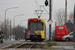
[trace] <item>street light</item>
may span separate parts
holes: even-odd
[[[10,7],[12,8],[7,8],[5,11],[5,27],[6,39],[7,41],[7,33],[6,28],[7,30],[6,25],[6,14],[7,10],[15,8],[19,8],[17,7]]]
[[[23,20],[21,21],[20,22],[20,28],[21,26],[21,22],[25,21],[27,20]],[[22,31],[22,28],[21,29]],[[20,32],[21,34],[21,31]],[[20,37],[21,39],[21,36]]]
[[[20,26],[21,26],[21,22],[25,21],[27,20],[23,20],[20,22]]]
[[[15,17],[22,16],[25,14],[19,14],[21,15],[16,15],[13,20],[14,23],[13,24],[14,28],[15,26]]]
[[[13,20],[13,27],[14,27],[13,31],[15,32],[15,17],[22,16],[25,14],[19,14],[21,15],[16,15]],[[15,33],[15,35],[16,35],[16,34]]]

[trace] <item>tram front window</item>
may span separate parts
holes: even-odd
[[[41,22],[30,22],[29,25],[29,29],[30,31],[39,30],[43,30],[43,23]]]

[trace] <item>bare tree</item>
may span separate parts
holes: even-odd
[[[64,9],[60,9],[56,11],[55,12],[55,18],[57,21],[59,26],[60,25],[64,25],[65,21],[65,13]]]
[[[6,24],[6,34],[7,38],[9,38],[10,32],[10,25],[9,27],[10,23],[10,22],[8,18],[7,17]]]
[[[1,31],[5,32],[4,31],[4,22],[1,22]]]
[[[12,32],[12,35],[15,35],[15,40],[19,40],[17,39],[21,40],[19,39],[24,39],[24,32],[22,31],[25,31],[25,28],[20,26],[20,25],[17,26],[11,29],[15,31]]]
[[[72,11],[69,15],[69,21],[70,19],[73,24],[73,22],[74,18],[73,20],[74,14]]]
[[[9,30],[10,32],[9,28],[10,29],[9,23],[9,19],[6,19],[6,32],[8,33],[5,33],[5,29],[4,28],[5,24],[4,20],[1,24],[1,28],[2,30],[0,31],[3,31],[5,36],[3,37],[7,38],[9,35]]]

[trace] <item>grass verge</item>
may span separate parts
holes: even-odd
[[[9,48],[14,48],[21,44],[21,43],[17,44],[13,44],[10,46],[4,48],[4,49]]]
[[[41,47],[39,48],[44,49],[55,49],[55,48],[51,46],[57,46],[57,43],[55,42],[48,42],[39,46]]]

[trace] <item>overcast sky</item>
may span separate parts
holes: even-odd
[[[20,21],[22,26],[23,24],[23,26],[26,25],[27,26],[27,19],[30,18],[35,18],[33,17],[37,18],[37,15],[33,13],[35,13],[35,10],[40,9],[39,7],[40,5],[44,5],[45,0],[0,0],[0,21],[4,21],[5,15],[5,10],[8,9],[6,13],[6,18],[9,18],[9,21],[11,18],[12,24],[13,26],[13,20],[16,15],[26,14],[22,16],[17,16],[15,19],[15,23],[16,25],[20,24]],[[65,9],[65,0],[52,0],[52,13],[53,15],[55,11],[59,9]],[[68,8],[67,6],[68,10],[67,13],[68,11],[68,15],[69,13],[74,11],[74,6],[75,0],[68,0]],[[49,19],[49,15],[47,14],[42,14],[41,18],[45,19],[46,21],[46,26],[48,26],[47,20]],[[52,26],[54,26],[55,21],[54,23],[55,20],[54,17],[56,17],[52,15],[52,18],[53,22]],[[45,6],[44,8],[49,12],[49,6]],[[41,6],[41,8],[43,11],[43,13],[47,13],[46,12]],[[13,7],[19,7],[17,8],[9,9],[7,8],[12,8]],[[22,20],[26,20],[26,21],[21,22]]]

